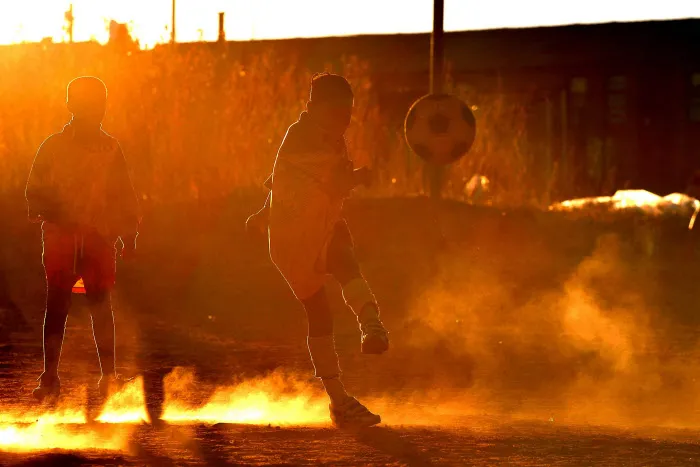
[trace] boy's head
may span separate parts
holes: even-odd
[[[345,132],[350,123],[354,99],[352,90],[347,80],[341,76],[328,73],[318,73],[312,76],[310,97],[307,107],[309,112],[320,125],[331,133],[341,135]]]
[[[73,115],[76,120],[91,124],[99,125],[102,121],[106,111],[107,89],[105,85],[100,79],[90,76],[83,76],[73,80],[68,84],[67,91],[67,105],[68,109]]]

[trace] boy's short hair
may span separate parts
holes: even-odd
[[[321,73],[315,73],[311,78],[310,102],[326,102],[352,100],[354,96],[352,89],[348,81],[343,77],[339,75],[326,72]]]
[[[92,76],[84,76],[73,79],[67,86],[66,102],[70,108],[78,109],[82,109],[105,104],[107,97],[107,88],[103,81],[96,77]]]

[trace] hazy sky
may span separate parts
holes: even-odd
[[[181,41],[215,40],[218,32],[218,11],[226,12],[226,32],[229,39],[304,37],[374,33],[420,32],[430,31],[432,23],[432,0],[177,0],[177,37]],[[72,2],[75,16],[74,39],[107,41],[108,34],[104,22],[110,18],[129,23],[134,35],[146,46],[168,39],[171,19],[171,0],[0,0],[0,43],[36,41],[49,36],[57,41],[64,40],[64,13]],[[700,0],[445,0],[445,30],[460,30],[637,20],[700,17]]]

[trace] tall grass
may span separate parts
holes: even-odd
[[[120,140],[131,165],[136,185],[143,201],[157,205],[164,202],[221,199],[243,189],[261,185],[271,169],[278,146],[286,130],[304,108],[312,70],[305,69],[296,58],[267,52],[241,64],[229,49],[207,45],[179,48],[160,47],[150,51],[105,47],[95,44],[61,45],[39,44],[1,48],[0,58],[0,188],[5,194],[21,193],[35,153],[43,138],[56,131],[70,118],[64,105],[66,83],[76,76],[87,74],[102,77],[109,89],[109,106],[104,128]],[[471,155],[450,168],[445,196],[461,199],[465,182],[476,172],[493,177],[498,200],[508,204],[520,204],[541,198],[531,173],[534,159],[527,149],[525,104],[500,96],[482,96],[467,87],[451,84],[454,93],[477,106],[478,137]],[[422,163],[406,146],[399,122],[390,122],[378,105],[369,65],[356,57],[342,58],[340,70],[352,82],[356,95],[356,110],[348,136],[349,151],[356,164],[375,167],[376,185],[364,195],[397,196],[421,194],[423,187]]]

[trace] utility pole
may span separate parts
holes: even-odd
[[[430,65],[430,93],[438,93],[442,92],[443,80],[443,65],[444,51],[443,46],[444,24],[444,0],[434,0],[434,7],[433,28],[431,36]]]
[[[222,43],[226,40],[225,34],[224,19],[224,12],[219,12],[219,28],[218,41]]]
[[[171,43],[175,45],[176,39],[176,0],[172,0],[172,11],[171,32]]]
[[[74,16],[73,13],[73,4],[71,3],[68,11],[65,12],[66,27],[69,39],[69,43],[73,43]]]
[[[433,28],[431,36],[430,49],[430,93],[441,93],[443,89],[444,75],[443,77],[444,67],[443,62],[444,56],[443,42],[444,30],[444,0],[434,0]],[[430,186],[430,196],[433,198],[440,198],[442,189],[443,168],[435,164],[427,163],[426,168],[428,171]]]

